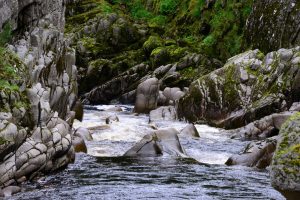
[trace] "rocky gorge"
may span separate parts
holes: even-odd
[[[173,0],[45,0],[0,0],[0,196],[10,196],[21,191],[27,193],[23,186],[32,181],[43,185],[43,180],[53,176],[59,179],[63,169],[70,170],[74,164],[81,172],[81,166],[76,164],[82,160],[90,164],[87,170],[95,169],[95,159],[102,160],[100,172],[87,173],[86,177],[97,177],[98,173],[119,167],[141,165],[142,174],[153,173],[147,166],[157,166],[164,171],[164,167],[176,160],[176,166],[184,165],[188,171],[200,163],[212,181],[214,176],[209,167],[215,167],[216,162],[207,161],[206,148],[210,149],[209,153],[217,162],[219,173],[225,173],[223,194],[215,196],[216,192],[202,190],[193,197],[190,190],[185,188],[186,182],[182,182],[186,198],[197,199],[202,195],[204,199],[248,199],[240,190],[237,195],[226,191],[228,176],[235,166],[244,166],[242,173],[248,174],[255,170],[267,172],[266,180],[287,199],[297,199],[300,193],[300,131],[299,127],[300,97],[300,2],[296,0],[281,1],[277,0]],[[188,176],[180,167],[180,173],[176,171],[173,184],[180,184],[181,176]],[[93,191],[88,198],[120,199],[115,196],[94,196]],[[126,176],[131,181],[127,175],[132,172],[129,167],[114,176]],[[280,193],[269,197],[260,194],[261,199],[281,199]],[[184,197],[159,195],[155,198],[167,198],[180,199]],[[154,190],[162,185],[157,184],[147,186]],[[120,105],[106,108],[101,104]],[[210,137],[220,137],[221,141],[214,141]],[[131,196],[130,192],[123,194],[125,199]],[[141,182],[151,182],[151,176]],[[150,192],[144,198],[150,198],[154,194]],[[216,150],[210,147],[211,142],[216,145]],[[147,160],[160,157],[166,160]],[[86,153],[94,157],[81,157]],[[107,183],[115,179],[108,176]],[[203,124],[217,128],[206,128]],[[229,149],[232,142],[235,149]],[[139,169],[134,171],[139,177]],[[172,177],[168,170],[167,177],[160,178]],[[62,195],[54,197],[62,200]],[[121,181],[116,185],[125,183]]]

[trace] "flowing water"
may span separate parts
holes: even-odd
[[[221,130],[204,125],[195,126],[200,133],[201,139],[188,138],[180,136],[180,140],[187,153],[191,158],[158,157],[150,158],[125,158],[121,156],[145,135],[154,131],[148,123],[149,117],[145,115],[133,115],[131,106],[122,106],[123,112],[118,113],[107,111],[111,106],[96,106],[85,109],[84,121],[75,123],[75,128],[81,126],[91,129],[93,133],[94,141],[87,142],[88,154],[76,154],[76,163],[70,164],[67,169],[57,174],[51,175],[32,183],[25,184],[22,191],[11,199],[82,199],[86,200],[93,199],[198,199],[208,200],[213,199],[269,199],[280,200],[284,199],[281,194],[271,187],[268,170],[260,170],[239,166],[228,167],[224,164],[230,155],[237,153],[243,149],[247,142],[230,139],[229,135],[225,134]],[[178,130],[184,128],[187,124],[183,122],[173,122],[161,121],[155,123],[158,128],[172,127]],[[119,121],[105,126],[105,118],[117,114]]]

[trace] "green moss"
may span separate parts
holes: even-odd
[[[297,113],[293,115],[285,122],[280,131],[280,136],[282,139],[278,145],[275,155],[275,163],[282,164],[286,165],[285,166],[285,172],[288,173],[294,173],[291,171],[291,167],[300,167],[300,144],[295,143],[295,142],[292,138],[297,139],[294,137],[299,137],[299,132],[296,131],[299,130],[300,124],[300,112],[297,112]]]
[[[163,40],[158,36],[150,36],[147,41],[143,44],[143,48],[147,55],[148,54],[152,52],[152,51],[158,47],[160,47],[164,46]]]
[[[11,23],[6,23],[3,28],[2,32],[0,32],[0,47],[6,46],[4,45],[9,42],[12,38],[12,28],[10,24]]]
[[[161,14],[170,14],[174,13],[176,9],[179,2],[179,0],[162,0],[160,1],[159,10]]]
[[[2,145],[6,143],[7,142],[4,138],[0,137],[0,145]]]

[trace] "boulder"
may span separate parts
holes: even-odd
[[[168,129],[160,130],[154,132],[154,133],[147,135],[139,142],[130,149],[123,155],[126,156],[150,157],[156,156],[167,155],[175,156],[186,157],[186,155],[185,151],[181,145],[178,136],[179,132],[176,130],[172,128]]]
[[[158,102],[158,106],[163,106],[168,104],[170,102],[167,102],[167,99],[164,95],[162,91],[159,91]]]
[[[229,131],[233,134],[232,138],[249,139],[263,139],[277,135],[278,135],[280,129],[283,124],[294,112],[288,111],[285,112],[272,114],[261,119],[253,122],[241,128]]]
[[[299,111],[286,121],[286,123],[282,127],[279,135],[277,147],[272,161],[271,170],[271,182],[273,186],[281,191],[285,195],[291,199],[296,199],[294,195],[300,194],[300,116]]]
[[[113,122],[119,122],[119,119],[117,115],[113,115],[108,117],[105,119],[106,124],[111,124]]]
[[[184,129],[181,130],[180,134],[182,135],[191,137],[196,138],[200,138],[200,134],[199,133],[194,125],[195,124],[191,124],[187,125]]]
[[[80,127],[75,131],[74,136],[76,136],[80,137],[86,141],[92,141],[93,139],[93,138],[90,132],[87,128],[81,127]]]
[[[276,135],[275,137],[269,138],[265,140],[254,142],[252,142],[246,146],[246,147],[240,154],[236,155],[234,155],[227,160],[225,164],[228,165],[241,165],[251,167],[256,167],[260,169],[264,169],[270,165],[272,160],[273,154],[276,148],[277,139]]]
[[[228,129],[239,128],[271,114],[285,111],[290,107],[293,102],[299,102],[300,98],[300,70],[299,66],[300,62],[299,56],[300,46],[292,49],[281,49],[276,52],[268,53],[266,56],[258,50],[252,50],[241,54],[229,59],[225,66],[210,73],[198,79],[191,84],[189,92],[183,97],[179,99],[177,111],[180,119],[185,119],[193,122],[201,120],[207,122],[212,125]]]
[[[78,136],[74,136],[73,140],[72,138],[72,142],[75,152],[77,153],[81,152],[83,153],[87,153],[87,148],[85,142],[83,138]]]
[[[80,122],[81,120],[82,122],[84,113],[83,106],[80,100],[77,100],[72,110],[75,112],[75,119],[79,120]]]
[[[159,92],[159,82],[157,78],[150,78],[138,85],[136,95],[135,109],[134,107],[135,112],[140,113],[149,113],[151,110],[156,109],[158,100]]]
[[[167,101],[171,101],[175,102],[175,101],[180,99],[180,98],[184,96],[185,93],[180,90],[181,89],[176,87],[172,88],[167,87],[167,88],[164,89],[163,94],[167,99]]]
[[[173,106],[163,106],[151,111],[149,115],[149,121],[152,122],[165,120],[170,121],[175,120],[177,119],[175,107]]]
[[[17,186],[9,186],[5,188],[2,190],[2,193],[4,197],[10,197],[15,194],[21,192],[21,188]],[[1,190],[0,192],[0,198],[1,196]]]

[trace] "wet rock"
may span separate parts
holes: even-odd
[[[80,137],[85,140],[88,141],[92,141],[93,139],[93,138],[90,132],[87,128],[81,127],[79,128],[75,131],[74,136],[76,136]]]
[[[74,136],[74,139],[73,137],[72,142],[75,152],[78,153],[80,152],[87,153],[87,148],[85,142],[83,138],[78,136]]]
[[[165,120],[169,121],[176,120],[177,116],[176,115],[176,111],[174,106],[163,106],[151,111],[149,115],[149,121],[152,122]]]
[[[286,112],[278,113],[267,116],[259,120],[253,122],[241,128],[229,131],[233,134],[232,138],[249,139],[263,139],[277,135],[278,135],[280,129],[284,122],[292,115],[293,115],[293,112],[288,111]]]
[[[299,175],[300,169],[299,161],[300,155],[299,147],[300,141],[300,118],[299,111],[286,121],[286,122],[281,128],[278,140],[277,148],[272,161],[271,170],[271,182],[274,187],[278,189],[286,195],[291,197],[293,200],[293,194],[300,194],[300,173]]]
[[[75,119],[80,120],[78,121],[82,121],[83,119],[84,112],[83,110],[83,106],[81,102],[82,101],[77,100],[72,110],[75,111]]]
[[[17,186],[9,186],[7,187],[2,190],[4,198],[5,197],[10,197],[15,194],[21,192],[21,188]],[[1,193],[0,191],[0,195],[1,197]]]
[[[262,169],[268,167],[271,163],[274,152],[276,148],[277,138],[278,137],[273,137],[262,141],[252,142],[246,146],[246,147],[240,154],[236,155],[234,155],[227,160],[225,164],[228,165],[241,165],[251,167],[256,167],[260,169]]]
[[[117,115],[112,115],[114,116],[110,116],[105,119],[106,124],[111,124],[113,122],[119,122],[119,119]]]
[[[187,125],[184,129],[181,130],[180,134],[186,136],[194,137],[196,138],[200,138],[200,134],[199,133],[194,125],[195,124],[191,124]]]
[[[156,109],[157,105],[158,98],[159,94],[159,83],[158,79],[154,78],[150,78],[140,84],[139,85],[137,89],[136,96],[135,109],[134,107],[135,112],[140,113],[149,113],[151,110]]]
[[[159,130],[154,132],[154,133],[147,135],[139,142],[133,147],[124,154],[124,156],[129,156],[148,157],[166,155],[185,157],[186,157],[185,151],[181,145],[178,136],[179,132],[172,128],[169,129],[161,130]]]

